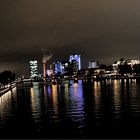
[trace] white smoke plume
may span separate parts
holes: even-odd
[[[49,55],[43,55],[42,63],[46,63],[49,59],[50,60],[53,55],[51,54]]]

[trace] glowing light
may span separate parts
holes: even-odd
[[[13,105],[12,104],[12,96],[15,95],[16,91],[16,87],[12,89],[12,92],[10,91],[7,92],[0,97],[0,111],[2,115],[3,113],[1,112],[7,112],[9,108],[9,106]],[[3,115],[3,117],[4,117],[4,116]]]
[[[114,101],[113,99],[114,103],[114,109],[117,113],[114,114],[118,114],[120,111],[120,98],[121,94],[118,93],[120,93],[119,89],[120,91],[120,81],[118,80],[114,80],[114,85],[113,83],[114,87],[114,91],[113,89],[114,95]]]
[[[35,111],[35,96],[34,89],[32,88],[30,88],[31,98],[32,110]]]
[[[44,81],[46,81],[46,63],[43,63],[43,71]]]
[[[74,96],[77,96],[78,94],[78,84],[76,83],[73,84],[74,90]]]
[[[58,102],[57,97],[58,97],[57,92],[57,85],[52,85],[52,98],[53,104],[55,111],[55,113],[58,113],[58,105],[57,107]]]
[[[79,55],[70,55],[69,60],[71,62],[73,61],[71,60],[76,60],[78,63],[78,70],[82,69],[81,68],[81,56]]]
[[[100,111],[101,99],[101,95],[100,94],[101,90],[101,86],[99,82],[95,81],[94,84],[94,93],[95,99],[94,97],[95,107],[95,112],[96,118],[99,118],[100,116]]]
[[[99,93],[100,95],[100,91],[101,89],[100,90],[101,87],[101,86],[99,82],[95,81],[94,84],[94,94],[96,97]]]
[[[38,76],[38,65],[36,60],[34,61],[30,61],[30,69],[31,77],[35,77]]]
[[[37,85],[32,88],[30,88],[31,101],[32,113],[34,117],[34,120],[35,122],[39,120],[36,120],[36,118],[39,118],[41,114],[40,105],[41,107],[40,99],[39,95],[40,96],[38,85],[38,83],[35,84]]]
[[[74,87],[78,87],[78,83],[74,83],[73,85]]]

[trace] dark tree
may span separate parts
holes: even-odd
[[[140,64],[135,64],[133,67],[133,73],[137,74],[135,75],[140,75]]]
[[[108,67],[104,64],[101,64],[100,67],[100,69],[106,69]]]
[[[4,85],[5,85],[13,81],[15,81],[15,74],[10,71],[2,71],[4,72],[0,73],[0,83]]]
[[[131,65],[130,65],[124,64],[126,65],[120,65],[118,66],[119,72],[121,75],[128,74],[132,74],[132,70]]]
[[[106,67],[106,70],[109,71],[113,71],[113,67],[114,66],[110,65]]]

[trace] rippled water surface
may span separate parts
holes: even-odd
[[[71,84],[66,83],[61,85],[47,85],[43,83],[35,82],[33,88],[30,88],[29,84],[25,82],[24,87],[20,87],[14,88],[12,92],[8,92],[0,97],[0,137],[3,138],[140,138],[139,127],[140,129],[140,83],[137,83],[136,80],[112,80],[105,82],[99,82],[95,81],[91,83],[83,83],[80,80],[78,84]]]

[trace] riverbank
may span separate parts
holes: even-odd
[[[11,86],[11,87],[12,88],[8,87],[2,90],[0,90],[0,97],[7,92],[13,89],[16,85],[15,84]]]

